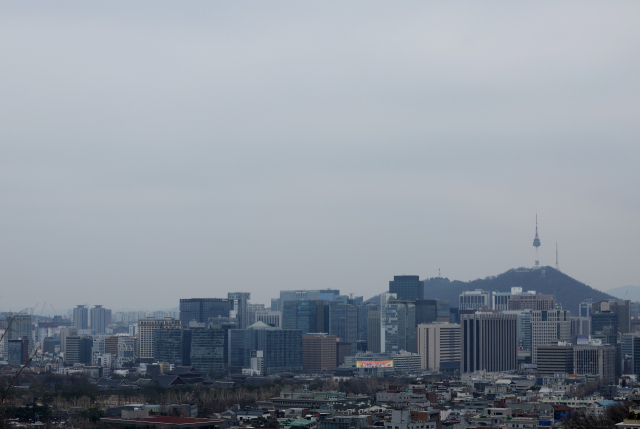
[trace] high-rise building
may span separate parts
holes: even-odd
[[[42,351],[45,353],[55,354],[55,339],[52,337],[47,337],[43,339],[42,344],[43,342]]]
[[[198,323],[208,324],[210,318],[223,317],[229,317],[230,310],[232,309],[232,303],[230,299],[216,298],[192,298],[190,299],[180,299],[180,318],[182,326],[188,326],[190,322],[194,321]]]
[[[437,300],[420,299],[415,301],[415,305],[416,325],[425,324],[429,324],[437,322]]]
[[[640,318],[640,302],[631,302],[630,306],[631,316],[634,319],[636,319]]]
[[[537,348],[538,346],[551,344],[558,341],[571,341],[571,314],[569,310],[537,310],[531,312],[531,328],[532,332],[531,337],[532,341],[531,348],[532,363],[537,363]]]
[[[381,310],[375,310],[373,311],[369,311],[367,317],[367,350],[374,353],[382,353],[381,344]]]
[[[398,353],[402,350],[413,353],[416,353],[416,339],[415,306],[412,302],[395,299],[395,294],[389,293],[381,295],[381,347],[384,347],[382,352],[389,353]]]
[[[337,340],[335,336],[322,333],[313,333],[302,336],[302,362],[304,371],[309,373],[333,370],[336,366],[337,346]]]
[[[460,366],[461,341],[460,336],[460,324],[437,323],[435,324],[419,324],[417,330],[417,351],[421,358],[421,367],[424,370],[441,371],[450,370],[459,370]]]
[[[236,316],[238,320],[238,324],[240,329],[244,329],[249,326],[248,319],[249,321],[248,308],[248,302],[251,297],[250,293],[242,292],[228,292],[228,299],[232,301],[232,310],[236,311]]]
[[[106,353],[110,353],[114,358],[115,359],[117,357],[118,353],[118,336],[110,336],[105,338],[104,339],[104,345],[105,351]]]
[[[135,344],[136,342],[134,337],[122,334],[117,334],[118,342],[117,361],[117,366],[121,367],[130,362],[135,362]]]
[[[631,363],[632,373],[640,376],[640,336],[635,336],[632,340],[632,361]]]
[[[440,323],[449,323],[451,314],[451,310],[450,305],[448,300],[437,300],[437,317],[436,321]]]
[[[592,313],[592,301],[591,299],[587,299],[579,304],[578,317],[591,317]]]
[[[68,327],[66,328],[61,328],[59,329],[60,335],[60,350],[63,354],[64,353],[66,349],[66,338],[77,335],[77,328],[73,327]]]
[[[577,338],[580,337],[589,339],[588,338],[591,333],[591,317],[571,317],[571,342],[576,345],[577,341]]]
[[[212,373],[219,374],[223,372],[224,368],[224,347],[226,330],[218,329],[195,329],[192,334],[190,357],[190,364],[198,370],[208,374]]]
[[[454,324],[458,324],[460,323],[459,314],[459,309],[457,308],[450,308],[450,316],[449,323]]]
[[[357,351],[357,330],[358,326],[357,307],[353,305],[338,303],[340,302],[331,302],[329,308],[329,334],[334,335],[342,342],[350,343],[351,347],[351,355],[355,355]]]
[[[266,311],[258,311],[256,314],[256,322],[260,321],[272,327],[277,328],[282,328],[282,311],[264,310]]]
[[[248,303],[247,306],[248,320],[247,322],[249,326],[257,321],[256,316],[257,313],[265,310],[265,305],[263,304],[254,304]]]
[[[70,336],[66,338],[65,363],[71,366],[77,363],[83,364],[88,366],[92,364],[92,354],[93,340],[91,337],[83,336]]]
[[[472,291],[464,291],[460,294],[459,299],[459,311],[468,310],[478,310],[484,307],[490,310],[491,304],[491,296],[489,292],[479,289]]]
[[[346,358],[355,354],[352,351],[352,344],[347,342],[337,341],[336,348],[336,366],[340,366],[344,364]]]
[[[512,294],[508,303],[508,310],[516,311],[529,309],[534,310],[552,310],[557,306],[553,295],[547,294],[539,294],[534,291],[528,291],[528,292],[517,294]]]
[[[399,276],[394,276],[394,280],[389,282],[389,293],[396,294],[398,300],[416,300],[424,298],[424,282],[419,280],[419,276],[409,275],[403,275]]]
[[[613,335],[617,334],[619,330],[618,323],[618,315],[611,311],[607,310],[600,312],[594,312],[591,317],[591,335],[595,335],[601,333],[607,333]]]
[[[316,312],[317,326],[315,331],[318,333],[330,333],[330,308],[332,304],[332,301],[325,301],[316,301]]]
[[[301,300],[299,301],[286,301],[284,304],[282,314],[282,329],[300,329],[303,335],[304,335],[310,332],[317,332],[317,301]]]
[[[627,334],[622,334],[620,337],[620,348],[622,364],[622,368],[621,369],[623,374],[634,374],[634,359],[635,355],[634,350],[634,345],[635,339],[639,335],[635,333],[629,333]]]
[[[574,367],[573,374],[597,376],[599,379],[612,380],[615,378],[616,368],[616,351],[614,345],[593,345],[576,345],[573,347],[574,353]]]
[[[573,344],[559,341],[554,344],[543,345],[537,346],[537,374],[543,376],[552,377],[556,374],[573,374],[574,366],[573,358],[574,358]]]
[[[280,297],[277,303],[278,308],[274,308],[275,301],[272,299],[272,310],[283,310],[284,303],[288,301],[299,301],[303,300],[316,301],[327,301],[331,302],[335,301],[340,294],[340,290],[330,289],[323,290],[286,290],[280,291]]]
[[[368,318],[369,312],[379,310],[379,306],[372,302],[370,302],[365,304],[357,306],[357,341],[367,343],[368,339]]]
[[[93,338],[92,349],[92,360],[95,361],[95,356],[99,355],[103,355],[106,353],[105,338],[103,337],[96,337],[98,338]]]
[[[630,300],[610,300],[608,301],[603,301],[592,304],[592,309],[593,311],[592,318],[594,318],[594,326],[596,323],[595,319],[597,314],[614,313],[617,317],[615,325],[617,328],[617,332],[622,334],[631,332],[631,304]]]
[[[8,345],[8,341],[13,339],[20,340],[26,337],[30,339],[32,338],[32,324],[31,315],[19,313],[9,313],[5,319],[5,332],[2,338],[3,346],[3,357],[7,358],[9,349]],[[31,354],[33,347],[32,341],[28,341],[28,353]]]
[[[219,324],[211,324],[210,327],[212,329],[218,330],[222,332],[223,340],[223,365],[229,365],[229,332],[234,329],[237,329],[237,323],[221,323]],[[258,321],[258,324],[265,322]],[[275,329],[281,329],[280,327]]]
[[[522,293],[522,287],[512,287],[510,292],[499,292],[495,291],[491,293],[491,298],[492,300],[491,305],[491,309],[495,310],[504,311],[509,310],[509,302],[512,295],[518,294]]]
[[[88,316],[89,316],[88,309],[83,305],[78,305],[73,311],[73,324],[78,330],[85,329],[89,329],[89,325]]]
[[[229,365],[238,368],[251,368],[251,351],[262,351],[264,374],[269,375],[285,372],[302,370],[302,335],[300,330],[275,329],[261,322],[257,322],[246,329],[233,329],[229,331]]]
[[[166,362],[173,365],[181,366],[192,365],[190,358],[191,345],[192,339],[192,331],[188,329],[163,328],[157,329],[153,332],[153,357],[156,362]]]
[[[106,330],[107,323],[106,322],[106,309],[101,305],[95,305],[95,307],[90,310],[91,318],[91,329],[97,334],[104,334]]]
[[[517,315],[492,312],[477,312],[472,314],[461,314],[461,372],[465,373],[483,370],[490,372],[507,371],[517,369]]]
[[[518,350],[526,350],[531,351],[532,347],[532,335],[531,314],[531,310],[522,310],[518,311],[505,311],[502,313],[508,314],[512,314],[516,315],[517,319],[517,330],[518,346]]]
[[[7,353],[8,357],[7,360],[9,364],[14,367],[25,365],[29,362],[29,338],[26,336],[20,339],[12,339],[8,340],[8,349]]]
[[[154,331],[161,329],[181,329],[181,321],[170,317],[166,317],[163,319],[156,319],[152,317],[148,317],[138,321],[138,351],[141,363],[154,363],[153,344]]]

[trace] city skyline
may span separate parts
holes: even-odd
[[[0,71],[2,157],[0,161],[1,311],[18,310],[47,302],[60,311],[84,302],[114,309],[164,309],[176,307],[180,297],[225,297],[228,291],[250,291],[253,303],[267,303],[282,289],[336,289],[368,297],[385,291],[392,276],[405,274],[467,281],[533,265],[532,237],[537,212],[540,238],[540,265],[554,267],[557,241],[562,272],[601,291],[640,283],[636,242],[640,242],[640,209],[635,171],[640,155],[640,124],[635,113],[640,100],[638,3],[500,4],[496,6],[406,3],[400,8],[384,3],[263,4],[137,3],[65,2],[38,6],[9,1],[0,17],[0,55],[6,59]]]

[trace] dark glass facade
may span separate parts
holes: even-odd
[[[8,364],[15,367],[19,366],[24,365],[28,359],[28,353],[27,349],[28,347],[22,339],[15,339],[17,340],[10,339],[8,342]]]
[[[605,330],[605,328],[611,327],[612,333],[616,334],[618,331],[618,314],[611,312],[605,312],[601,313],[593,313],[592,316],[591,331],[591,335],[595,335],[597,332],[601,332]]]
[[[438,311],[437,306],[437,300],[428,300],[420,299],[415,301],[415,310],[416,326],[419,324],[428,324],[436,322],[437,318]]]
[[[394,280],[389,282],[389,292],[397,294],[397,299],[404,300],[416,300],[424,298],[424,283],[419,280],[419,276],[394,276]]]
[[[194,298],[192,299],[180,299],[180,318],[182,326],[188,326],[190,321],[194,321],[207,324],[209,322],[209,318],[215,318],[220,316],[225,317],[229,317],[229,312],[231,309],[232,302],[228,299],[216,298]]]
[[[439,322],[448,322],[450,318],[450,305],[448,300],[437,300],[437,317]]]
[[[300,330],[293,330],[269,328],[267,329],[235,329],[230,331],[229,348],[229,365],[238,368],[250,368],[251,351],[263,351],[263,360],[264,370],[266,375],[276,374],[281,372],[302,371],[302,335]]]
[[[90,366],[92,363],[92,355],[93,339],[90,337],[70,336],[66,338],[65,362],[70,365],[77,363],[81,363]]]
[[[282,323],[282,329],[297,329],[298,309],[298,301],[286,301],[283,306]]]
[[[178,366],[191,365],[190,354],[192,331],[188,329],[159,329],[154,331],[153,340],[153,352],[154,360],[158,362],[167,362]]]
[[[367,335],[368,327],[368,316],[370,311],[379,311],[379,306],[373,303],[366,303],[368,304],[361,305],[357,307],[357,340],[366,342],[368,337]]]
[[[224,355],[225,331],[221,329],[196,329],[192,334],[190,356],[190,364],[198,370],[207,374],[212,373],[221,373],[224,369]]]
[[[329,335],[335,335],[341,341],[351,343],[352,347],[352,351],[351,355],[355,355],[357,348],[358,320],[357,307],[338,303],[331,303],[329,310]]]
[[[327,301],[316,301],[316,315],[317,325],[315,333],[329,333],[330,329],[330,310],[331,302]]]
[[[286,301],[283,307],[283,329],[296,329],[301,330],[303,335],[317,332],[317,308],[316,301],[303,300],[299,301]]]

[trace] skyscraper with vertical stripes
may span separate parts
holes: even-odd
[[[507,314],[495,312],[477,312],[473,314],[461,314],[461,373],[467,373],[482,370],[489,372],[496,372],[517,369],[517,318],[515,314]]]

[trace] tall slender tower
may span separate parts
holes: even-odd
[[[536,228],[535,237],[533,241],[533,245],[535,248],[535,266],[539,266],[539,262],[538,249],[540,246],[540,240],[538,236],[537,217],[537,213],[536,216]]]
[[[558,255],[558,245],[556,241],[556,270],[560,271],[559,270]]]

